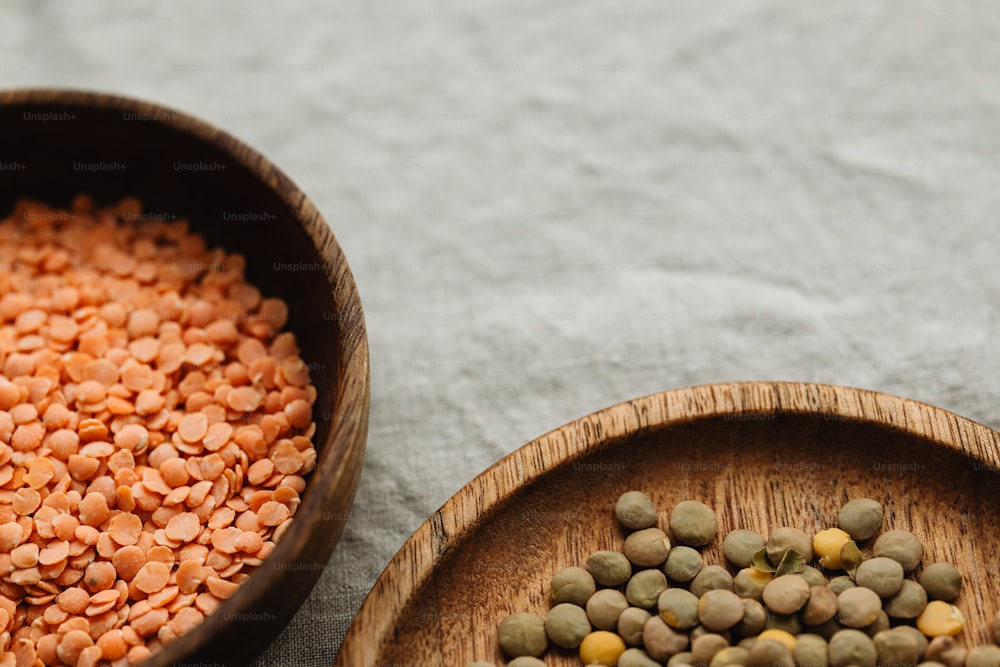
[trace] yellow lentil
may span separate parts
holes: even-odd
[[[586,635],[580,644],[579,653],[581,659],[585,665],[594,665],[611,666],[616,664],[619,658],[626,648],[625,644],[621,637],[612,631],[597,630]]]
[[[928,603],[916,620],[917,628],[926,635],[930,637],[947,636],[954,636],[961,632],[965,624],[965,619],[958,607],[945,601],[935,600]]]
[[[817,532],[813,538],[813,547],[820,564],[825,568],[836,570],[842,568],[841,557],[841,548],[852,539],[847,532],[839,528],[831,528]]]

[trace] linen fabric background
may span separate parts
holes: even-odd
[[[371,349],[372,399],[367,457],[351,520],[317,588],[258,665],[330,666],[350,621],[381,570],[419,524],[475,475],[522,444],[585,413],[634,397],[679,386],[731,380],[797,380],[860,386],[927,401],[997,428],[1000,424],[1000,310],[997,221],[1000,204],[1000,7],[990,2],[855,0],[835,3],[729,0],[714,3],[598,0],[546,3],[506,0],[393,3],[383,1],[64,3],[18,0],[4,3],[0,26],[0,86],[75,86],[146,98],[193,114],[224,128],[267,155],[309,194],[331,225],[353,268],[366,314]]]

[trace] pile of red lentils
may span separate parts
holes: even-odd
[[[244,281],[245,258],[211,248],[181,220],[145,220],[137,200],[124,200],[114,208],[96,208],[87,197],[78,197],[68,211],[22,200],[0,227],[0,667],[132,665],[194,627],[220,606],[267,556],[290,523],[316,459],[312,407],[317,395],[292,333],[284,331],[288,307]]]

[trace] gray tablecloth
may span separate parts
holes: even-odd
[[[317,202],[351,261],[368,319],[373,383],[368,457],[347,531],[311,597],[259,665],[330,666],[353,615],[384,565],[425,518],[478,472],[523,443],[576,417],[632,397],[678,386],[730,380],[801,380],[861,386],[928,401],[995,427],[1000,426],[1000,344],[996,340],[999,296],[997,216],[1000,209],[1000,8],[987,0],[799,2],[744,0],[711,3],[598,0],[553,3],[507,0],[421,2],[39,2],[8,2],[0,19],[0,82],[5,86],[75,86],[144,97],[193,113],[225,128],[271,157]]]

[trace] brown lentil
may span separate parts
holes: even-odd
[[[779,614],[793,614],[803,607],[810,596],[809,585],[804,579],[796,575],[783,575],[775,578],[764,587],[762,594],[764,604],[773,611]]]
[[[949,667],[963,667],[967,654],[967,650],[956,641],[954,637],[945,635],[936,637],[930,641],[926,649],[924,656],[926,660],[938,662]]]
[[[809,588],[808,598],[801,612],[802,621],[808,625],[819,625],[828,621],[836,615],[838,607],[837,595],[832,589],[826,586],[814,586]]]
[[[682,632],[678,632],[669,626],[658,616],[653,615],[649,618],[643,626],[642,639],[646,652],[655,660],[666,660],[670,655],[680,652],[687,648],[689,641],[688,635]]]
[[[729,642],[723,635],[709,632],[692,639],[691,644],[692,664],[699,665],[703,664],[706,665],[710,663],[715,654],[729,646]]]
[[[765,629],[768,613],[764,607],[759,601],[748,598],[742,598],[743,610],[743,616],[739,623],[732,628],[732,632],[738,637],[748,638],[759,633]]]
[[[749,651],[745,664],[749,667],[794,667],[795,663],[790,650],[782,643],[773,639],[762,639],[755,642]]]
[[[972,648],[968,651],[965,664],[965,667],[994,667],[1000,663],[1000,646],[992,645],[980,645]]]
[[[665,561],[670,550],[670,543],[666,534],[660,529],[654,527],[638,530],[629,535],[625,540],[623,547],[623,553],[633,565],[646,568],[659,566]]]
[[[128,224],[124,218],[141,210],[134,199],[103,210],[81,196],[67,214],[24,200],[0,225],[0,443],[0,493],[8,509],[0,511],[0,665],[135,665],[165,643],[191,630],[222,603],[274,547],[274,541],[287,529],[317,455],[310,442],[315,391],[292,334],[282,332],[288,307],[243,281],[244,258],[209,250],[181,221]]]

